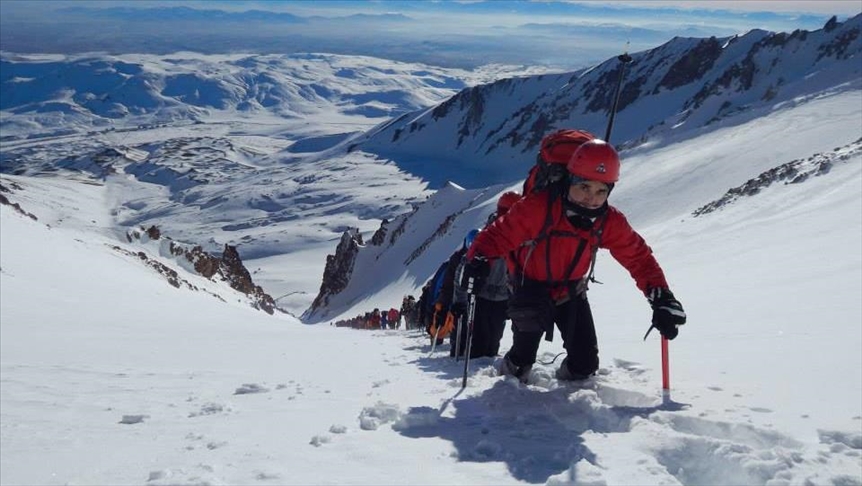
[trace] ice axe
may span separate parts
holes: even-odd
[[[663,336],[661,338],[662,375],[662,394],[663,400],[666,404],[670,399],[669,359],[668,344],[668,339]]]
[[[669,359],[669,340],[665,337],[661,335],[661,351],[662,373],[662,392],[663,402],[666,404],[670,402],[670,382]],[[654,327],[652,325],[645,334],[644,341]]]
[[[624,52],[624,53],[617,57],[621,64],[619,76],[617,80],[617,85],[615,91],[613,102],[605,135],[605,141],[609,143],[618,106],[624,77],[625,77],[626,64],[633,62],[633,58]]]

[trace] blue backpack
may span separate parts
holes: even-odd
[[[442,288],[445,275],[448,264],[448,260],[442,263],[437,270],[431,280],[432,284],[429,298],[426,303],[426,311],[433,313],[434,311],[434,306],[439,296],[441,288]]]

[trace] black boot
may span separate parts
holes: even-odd
[[[529,378],[532,366],[532,364],[529,364],[520,366],[515,364],[511,359],[508,352],[501,361],[498,367],[498,374],[502,376],[514,376],[522,383],[526,384]]]
[[[558,380],[565,381],[582,381],[587,379],[593,374],[586,374],[574,371],[570,369],[568,357],[566,357],[561,364],[559,368],[555,371],[555,376]]]

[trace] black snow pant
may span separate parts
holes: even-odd
[[[553,307],[553,323],[544,323],[533,320],[516,320],[513,316],[513,345],[508,354],[510,360],[517,366],[523,366],[535,363],[540,342],[544,333],[555,324],[562,337],[567,356],[566,364],[572,373],[587,376],[598,370],[599,362],[596,331],[589,303],[585,293]]]
[[[497,357],[506,322],[508,301],[493,301],[476,296],[476,303],[474,313],[473,335],[471,347],[470,358],[489,357]],[[464,356],[467,344],[468,326],[468,315],[463,315],[462,320],[459,356]],[[450,356],[454,356],[457,336],[454,331],[450,336]]]

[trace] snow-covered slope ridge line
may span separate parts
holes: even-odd
[[[798,103],[827,91],[860,89],[862,70],[860,61],[862,14],[842,23],[831,21],[820,30],[779,33],[756,31],[729,38],[676,38],[657,48],[632,54],[634,61],[628,65],[620,99],[612,140],[624,148],[662,140],[677,139],[770,111],[784,102]],[[576,127],[604,136],[614,90],[621,66],[619,60],[612,58],[594,68],[573,73],[509,79],[466,89],[432,110],[417,111],[368,134],[368,138],[355,146],[397,162],[401,167],[438,185],[451,179],[469,188],[515,180],[531,162],[540,138],[555,128]]]
[[[843,147],[839,147],[827,153],[819,153],[804,159],[797,159],[774,168],[761,174],[756,178],[748,180],[745,184],[731,189],[721,198],[695,210],[692,214],[696,216],[701,216],[717,210],[743,197],[756,195],[765,188],[775,183],[793,184],[802,183],[810,177],[822,175],[828,173],[834,165],[858,160],[862,154],[862,137],[854,142]]]
[[[859,163],[856,140],[862,136],[859,110],[862,105],[862,88],[858,49],[853,56],[845,58],[850,48],[859,48],[859,17],[840,26],[833,25],[813,34],[796,33],[791,36],[753,32],[741,39],[728,40],[716,55],[719,60],[724,50],[740,50],[749,54],[774,45],[777,52],[770,54],[775,66],[790,64],[797,54],[787,46],[794,45],[800,52],[843,52],[823,67],[835,77],[816,75],[824,84],[799,81],[794,90],[796,98],[742,111],[725,120],[708,123],[700,129],[644,136],[649,141],[623,151],[622,179],[610,202],[623,209],[635,225],[663,225],[687,216],[718,199],[729,189],[762,176],[784,171],[798,173],[798,181],[807,172],[824,173],[830,164],[841,162]],[[436,220],[414,230],[429,232],[445,220],[452,231],[429,253],[439,256],[411,267],[412,259],[402,260],[399,255],[421,252],[424,241],[399,240],[407,247],[399,250],[357,248],[355,261],[382,262],[367,272],[354,271],[349,280],[333,287],[324,280],[316,301],[304,316],[312,322],[352,316],[343,314],[386,305],[378,302],[365,303],[375,292],[362,293],[360,289],[369,284],[367,275],[374,274],[373,288],[385,287],[380,280],[387,280],[392,294],[414,294],[433,273],[440,260],[454,250],[469,228],[481,227],[503,189],[518,189],[535,157],[530,155],[522,160],[523,169],[512,171],[517,181],[488,191],[475,205],[483,210],[460,220],[455,212],[439,213]],[[682,44],[687,46],[687,56],[665,58],[666,65],[690,63],[709,40],[678,39],[644,56],[651,57],[677,52]],[[700,68],[692,72],[688,87],[678,77],[683,75],[675,69],[677,78],[662,75],[669,87],[694,93],[710,82],[700,79],[720,76],[713,71]],[[463,92],[442,106],[485,89],[492,94],[515,82],[521,88],[553,76],[497,83]],[[724,98],[741,102],[753,96],[750,90],[732,83]],[[422,131],[417,128],[414,136],[404,143],[376,141],[396,149],[422,143]],[[400,218],[380,229],[408,227],[407,232],[419,219]],[[653,115],[649,108],[638,104],[627,118],[637,120]],[[447,175],[450,168],[427,163],[438,177]],[[469,177],[468,161],[452,165],[462,170],[456,175]],[[437,132],[440,138],[434,142],[439,148],[441,140],[453,140],[453,134]],[[840,42],[826,43],[822,37],[831,31]],[[548,105],[542,113],[559,114],[558,105]],[[505,97],[498,97],[491,107],[506,107]],[[667,95],[670,91],[654,88],[657,97]],[[722,64],[720,72],[733,72],[732,68]],[[383,268],[403,262],[404,267],[393,269]],[[490,111],[478,120],[492,119]],[[512,88],[512,94],[525,94],[518,89]],[[343,255],[335,254],[334,261],[340,261]],[[448,198],[452,188],[451,184],[445,190]],[[381,131],[389,130],[395,124],[388,124]],[[575,77],[584,78],[590,73],[582,73]],[[446,122],[441,118],[435,128]]]
[[[422,286],[428,278],[449,255],[454,250],[462,244],[463,237],[470,229],[481,227],[494,207],[496,194],[501,190],[500,186],[479,190],[467,190],[450,183],[432,195],[410,213],[399,216],[392,221],[385,221],[371,239],[365,243],[356,239],[356,234],[346,233],[334,256],[327,260],[327,266],[318,296],[303,317],[305,322],[317,322],[331,320],[352,308],[359,309],[371,304],[367,299],[386,288],[387,293],[401,291],[405,295]]]
[[[100,242],[118,254],[122,255],[131,263],[138,262],[164,278],[172,287],[208,294],[222,301],[237,300],[269,314],[279,310],[271,296],[252,280],[235,247],[226,244],[220,255],[209,254],[199,246],[190,247],[161,234],[157,227],[134,229],[126,233],[124,242],[112,241],[114,230],[104,226],[111,219],[102,219],[92,213],[102,213],[101,205],[107,191],[106,185],[86,180],[52,180],[5,176],[0,183],[0,204],[10,206],[20,214],[61,233],[65,233],[84,230],[96,237],[85,243],[95,247]],[[42,213],[43,221],[24,207],[39,207],[34,213]],[[59,202],[53,209],[49,204]]]

